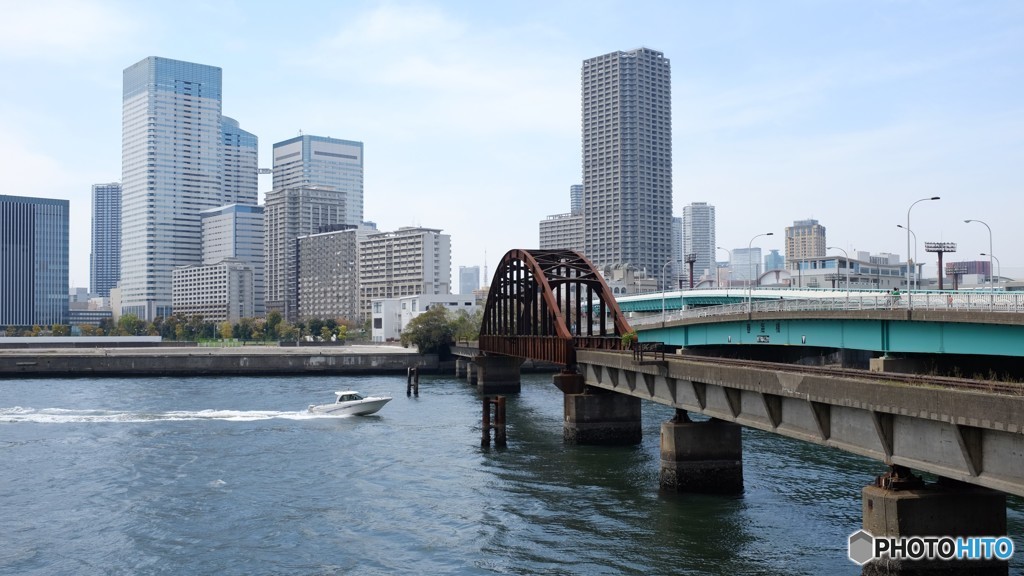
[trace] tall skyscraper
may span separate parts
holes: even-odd
[[[673,289],[681,287],[683,278],[688,272],[684,260],[684,256],[682,238],[682,217],[672,217],[671,240],[671,256],[672,264],[670,274],[671,281],[669,282],[668,287]]]
[[[734,282],[739,282],[745,285],[749,284],[758,278],[762,272],[762,253],[759,247],[748,248],[744,247],[742,248],[734,248],[731,252],[732,258],[730,279]]]
[[[660,278],[663,266],[671,257],[672,181],[671,73],[669,60],[660,52],[644,48],[624,52],[616,52],[585,60],[582,67],[582,146],[584,238],[585,255],[598,267],[620,264],[629,264]]]
[[[785,228],[785,259],[788,265],[796,266],[799,260],[810,258],[822,258],[826,256],[826,228],[813,219],[794,221],[793,226]]]
[[[338,202],[343,209],[341,223],[356,226],[362,224],[363,214],[363,143],[320,136],[302,135],[273,145],[273,190],[303,187],[316,186],[322,189],[329,188],[337,193]]]
[[[570,185],[570,212],[574,215],[582,214],[583,208],[583,185],[579,184]]]
[[[64,200],[0,195],[0,327],[14,327],[48,326],[67,323],[69,314],[68,250],[69,202]]]
[[[90,270],[90,292],[96,296],[109,297],[110,289],[116,286],[120,278],[121,238],[121,201],[122,189],[120,183],[92,185],[92,212]]]
[[[122,311],[147,320],[172,313],[172,271],[175,267],[201,264],[202,257],[200,212],[239,200],[250,201],[256,197],[254,173],[256,164],[252,159],[255,137],[239,129],[237,123],[222,116],[222,79],[221,68],[157,57],[149,57],[123,70],[122,213],[121,289]]]
[[[683,254],[696,254],[696,260],[693,267],[695,285],[703,277],[715,278],[717,274],[716,253],[716,234],[715,207],[705,202],[694,202],[683,207],[682,223],[683,243]]]

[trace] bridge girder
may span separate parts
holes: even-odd
[[[621,348],[621,336],[631,330],[608,287],[599,273],[585,257],[574,251],[512,249],[504,255],[493,277],[480,332],[480,351],[575,366],[575,348],[616,349]]]

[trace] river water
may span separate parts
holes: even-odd
[[[860,488],[886,469],[878,462],[744,428],[745,493],[740,498],[660,494],[658,489],[659,423],[671,417],[671,408],[644,403],[644,441],[636,448],[567,447],[562,441],[562,400],[549,375],[525,375],[521,394],[508,397],[508,448],[480,448],[481,397],[462,379],[423,377],[418,399],[405,397],[405,377],[277,377],[0,380],[0,574],[299,574],[859,574],[860,569],[846,559],[846,539],[860,527]],[[303,410],[308,404],[333,401],[333,390],[350,388],[395,397],[377,416],[341,418],[312,417]],[[1024,504],[1012,498],[1008,510],[1010,532],[1020,550]],[[1016,555],[1010,570],[1019,572],[1024,554]]]

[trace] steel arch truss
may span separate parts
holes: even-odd
[[[579,348],[612,350],[621,348],[621,336],[631,330],[604,280],[587,259],[573,250],[532,250],[514,249],[505,254],[494,275],[484,313],[479,341],[481,351],[575,366],[575,350]]]

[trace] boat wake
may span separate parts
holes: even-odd
[[[137,411],[87,410],[53,408],[34,409],[30,408],[14,407],[12,408],[0,408],[0,423],[47,423],[52,424],[75,423],[139,423],[159,421],[182,421],[215,420],[242,422],[275,419],[302,420],[323,418],[306,410],[285,412],[281,411],[258,411],[214,410],[153,412]]]

